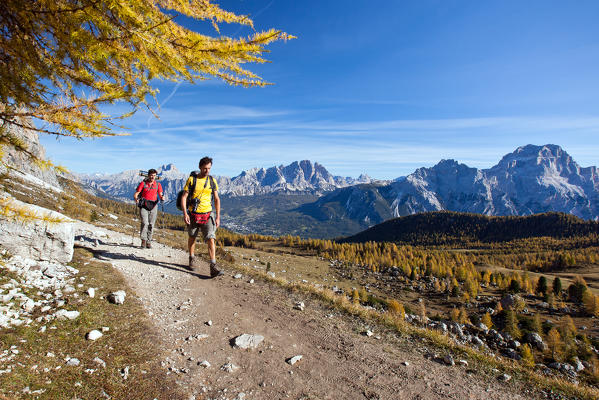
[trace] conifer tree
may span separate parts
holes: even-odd
[[[582,303],[582,299],[584,294],[588,289],[585,281],[581,276],[576,276],[572,284],[568,288],[568,295],[570,300],[578,303]]]
[[[566,346],[570,346],[572,343],[577,331],[574,323],[572,319],[569,315],[567,315],[561,319],[559,329],[562,339]]]
[[[222,10],[208,0],[188,0],[184,1],[154,0],[111,1],[106,0],[2,0],[0,4],[0,52],[2,59],[0,66],[0,121],[4,124],[22,126],[40,132],[77,137],[98,137],[117,134],[113,129],[115,124],[141,107],[149,107],[149,100],[157,93],[152,80],[185,81],[193,83],[213,76],[233,85],[262,86],[268,84],[251,71],[241,68],[244,63],[264,63],[265,46],[277,40],[292,38],[283,32],[273,29],[256,33],[248,37],[234,38],[223,36],[209,36],[187,28],[179,23],[181,16],[211,23],[218,35],[218,23],[232,23],[254,28],[250,18]],[[129,105],[130,110],[118,115],[106,115],[100,106],[117,103]],[[29,117],[46,122],[50,126],[39,128],[34,126]]]
[[[518,319],[516,313],[511,309],[507,309],[505,312],[505,324],[504,331],[510,334],[513,338],[518,339],[522,336],[522,334],[518,326]]]
[[[466,310],[464,307],[461,307],[459,311],[458,320],[458,322],[462,324],[466,324],[470,323],[470,320]]]
[[[488,312],[486,312],[481,319],[481,321],[487,328],[491,329],[493,326],[493,324],[491,316]]]
[[[532,331],[541,335],[543,332],[540,314],[538,313],[536,313],[533,317],[532,324],[531,329],[532,327]]]
[[[457,322],[459,319],[460,312],[457,308],[453,307],[450,313],[450,320],[453,321]]]
[[[522,360],[523,364],[527,366],[532,368],[535,365],[534,358],[532,351],[529,345],[528,344],[524,344],[521,348],[520,353]]]
[[[586,291],[583,296],[583,302],[585,307],[585,311],[590,315],[593,316],[599,316],[599,296],[596,296],[589,291]]]
[[[538,281],[537,284],[536,288],[536,292],[544,296],[546,295],[548,289],[547,280],[545,277],[546,276],[541,276]]]
[[[558,361],[558,357],[561,355],[562,349],[562,343],[561,336],[559,332],[556,328],[552,328],[549,332],[547,336],[547,345],[553,359]]]

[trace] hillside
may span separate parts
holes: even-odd
[[[392,219],[379,224],[357,234],[344,238],[340,242],[365,242],[370,241],[417,245],[450,245],[483,242],[487,243],[498,242],[506,242],[519,239],[539,237],[566,238],[579,236],[596,235],[599,241],[599,222],[593,221],[586,221],[572,215],[561,213],[546,213],[527,216],[513,216],[501,217],[476,214],[443,211],[421,213]]]
[[[214,280],[207,279],[207,264],[197,273],[184,269],[187,257],[184,251],[164,244],[169,242],[184,247],[183,232],[166,230],[163,220],[156,235],[158,241],[152,249],[138,249],[136,236],[130,233],[134,207],[87,195],[63,179],[66,198],[54,203],[51,194],[42,191],[32,196],[35,188],[7,178],[2,182],[5,189],[25,199],[35,198],[39,203],[64,209],[72,217],[93,220],[94,224],[79,220],[74,222],[77,237],[76,256],[71,265],[77,268],[72,290],[65,290],[58,300],[70,310],[83,313],[75,322],[46,317],[15,330],[0,328],[0,342],[12,344],[10,357],[0,357],[0,393],[11,398],[27,398],[32,393],[43,399],[94,398],[105,395],[123,399],[137,399],[139,395],[128,382],[161,398],[181,399],[232,396],[236,399],[309,398],[390,398],[422,396],[433,399],[451,396],[480,398],[491,394],[496,399],[542,398],[543,389],[528,389],[523,381],[515,380],[507,384],[496,379],[498,372],[481,363],[474,381],[472,370],[479,362],[471,358],[453,366],[445,365],[442,354],[451,351],[429,341],[397,334],[395,328],[376,322],[376,314],[360,316],[360,307],[334,305],[345,296],[329,297],[330,290],[319,289],[321,279],[307,270],[300,274],[295,265],[305,262],[305,256],[285,254],[278,255],[259,250],[229,248],[227,257],[219,259],[226,272],[224,277]],[[234,345],[235,339],[244,334],[261,335],[255,349],[243,350]],[[115,306],[104,299],[115,289],[125,290],[125,305]],[[19,284],[21,277],[7,272],[2,261],[0,269],[0,283]],[[327,268],[328,261],[312,257],[306,260],[314,271]],[[102,327],[102,336],[91,344],[87,337],[90,331]],[[51,305],[39,313],[57,311]],[[296,356],[301,359],[296,364],[290,360]],[[29,293],[35,300],[41,294]],[[40,371],[29,376],[31,369]],[[331,272],[327,278],[336,281]]]
[[[73,219],[32,218],[23,209],[18,215],[29,216],[26,224],[1,216],[0,226],[10,226],[15,235],[4,235],[3,245],[29,251],[15,257],[3,250],[0,260],[0,293],[3,313],[0,323],[0,395],[18,399],[34,395],[43,398],[139,398],[139,390],[156,398],[370,398],[471,398],[523,399],[575,397],[587,399],[597,398],[599,330],[596,320],[599,310],[596,233],[592,230],[579,237],[579,232],[592,224],[567,215],[553,214],[514,225],[504,221],[498,228],[476,220],[484,216],[454,215],[455,225],[440,217],[437,224],[449,226],[448,234],[469,238],[451,248],[400,246],[387,242],[341,243],[288,236],[277,238],[254,234],[244,235],[218,230],[218,262],[227,274],[217,279],[208,279],[206,263],[197,272],[187,270],[186,237],[181,218],[160,212],[153,249],[139,249],[135,206],[95,197],[68,180],[59,177],[60,188],[52,188],[5,173],[0,180],[4,193],[57,211]],[[63,224],[62,233],[76,257],[55,259],[53,264],[31,258],[57,237],[46,224]],[[485,235],[493,240],[502,229],[530,235],[507,246],[488,246],[482,251],[464,248]],[[121,306],[110,303],[116,289],[124,290],[127,299]],[[555,237],[528,242],[532,233],[546,230]],[[472,237],[456,227],[459,223],[477,233]],[[9,208],[17,200],[7,197],[1,201]],[[239,341],[250,336],[249,348]],[[206,257],[205,246],[199,246],[200,255]],[[420,224],[435,226],[433,218]],[[43,229],[29,228],[38,222]]]

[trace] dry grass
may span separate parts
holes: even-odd
[[[77,248],[73,262],[75,267],[80,269],[80,276],[86,277],[84,285],[78,298],[69,297],[66,308],[80,310],[81,316],[73,321],[53,321],[47,324],[46,333],[40,333],[38,324],[0,331],[0,340],[3,350],[15,345],[20,353],[9,363],[14,366],[11,373],[0,375],[0,394],[12,398],[32,398],[22,392],[26,386],[32,391],[40,390],[44,392],[35,397],[42,399],[66,399],[77,398],[90,399],[105,398],[104,393],[116,399],[139,399],[142,392],[145,398],[177,399],[185,397],[179,393],[173,378],[167,375],[159,364],[160,354],[157,337],[153,330],[152,325],[142,306],[119,273],[107,264],[93,261],[89,252]],[[99,297],[123,288],[127,293],[125,304],[116,306]],[[93,329],[101,329],[102,326],[111,328],[103,337],[95,341],[85,340],[85,334]],[[81,363],[78,367],[67,366],[64,360],[67,356],[80,359]],[[96,287],[96,298],[90,298],[82,292],[87,287]],[[101,367],[92,360],[97,356],[106,362],[106,368]],[[128,380],[123,379],[121,372],[125,367],[129,368]],[[56,356],[47,357],[49,352]]]
[[[240,249],[234,248],[235,253],[248,257],[253,254],[254,259],[260,259],[262,268],[257,269],[252,266],[242,265],[239,262],[228,266],[251,276],[273,283],[290,291],[297,291],[308,294],[351,316],[359,318],[369,324],[376,324],[406,337],[419,338],[433,350],[451,353],[455,356],[467,359],[470,364],[470,369],[480,374],[497,375],[494,369],[510,374],[516,379],[534,384],[540,390],[559,392],[564,395],[580,399],[599,399],[599,390],[586,386],[581,386],[560,378],[543,376],[522,364],[500,357],[495,357],[472,348],[458,343],[448,336],[436,331],[408,324],[396,314],[361,306],[352,302],[348,296],[337,294],[330,289],[315,285],[311,283],[295,282],[283,277],[268,275],[263,266],[270,255],[271,260],[275,260],[272,251],[267,253],[256,250]],[[316,258],[301,256],[306,263],[315,262]],[[284,254],[287,260],[291,254]],[[276,268],[282,269],[280,265]],[[276,272],[275,268],[271,269]]]

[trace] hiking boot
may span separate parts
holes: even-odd
[[[151,242],[150,241],[146,241],[146,248],[151,248],[152,246],[151,247]]]
[[[211,278],[213,278],[224,275],[223,274],[223,272],[219,269],[217,268],[216,263],[211,262],[210,265],[210,272]]]
[[[188,269],[191,271],[197,271],[197,270],[199,266],[199,261],[196,257],[192,256],[189,257],[189,262]]]
[[[146,240],[142,240],[141,243],[141,248],[146,248],[147,244],[146,245]]]

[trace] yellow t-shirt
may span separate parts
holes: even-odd
[[[218,185],[215,179],[213,177],[214,183],[214,188],[211,187],[211,183],[210,178],[206,177],[204,178],[197,178],[194,193],[189,195],[189,199],[200,199],[197,203],[197,207],[193,210],[192,202],[190,202],[190,206],[188,209],[189,211],[199,213],[204,213],[212,211],[211,198],[212,200],[212,191],[218,191]],[[189,192],[193,182],[193,177],[190,176],[187,181],[185,185],[183,190]],[[208,180],[207,185],[206,182],[207,178]]]

